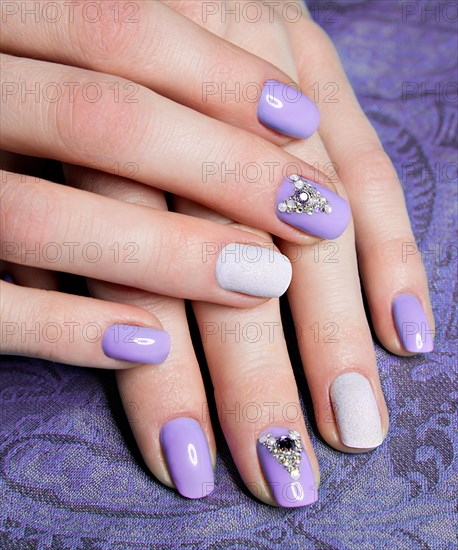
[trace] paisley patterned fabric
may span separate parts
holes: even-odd
[[[257,549],[381,549],[457,549],[458,444],[456,346],[456,248],[457,96],[447,84],[457,81],[457,40],[456,1],[340,0],[310,1],[312,13],[333,38],[363,108],[375,126],[401,177],[418,246],[424,256],[437,323],[436,352],[406,360],[394,356],[377,346],[378,365],[391,419],[390,433],[380,448],[369,454],[345,455],[330,448],[318,437],[298,356],[292,355],[322,474],[319,501],[312,507],[287,510],[271,508],[254,501],[244,487],[218,430],[219,455],[216,472],[217,487],[212,495],[201,501],[187,501],[155,481],[144,466],[129,430],[111,373],[86,370],[31,359],[4,357],[0,363],[1,436],[0,451],[0,549],[106,549],[110,548]],[[437,12],[425,12],[426,3]]]

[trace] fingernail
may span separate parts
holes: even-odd
[[[377,447],[383,442],[383,433],[380,415],[377,403],[369,381],[361,374],[354,372],[347,372],[337,377],[331,385],[330,394],[332,405],[342,443],[348,447],[366,449]]]
[[[103,334],[102,343],[103,352],[109,357],[114,359],[139,363],[156,364],[164,362],[170,351],[170,337],[167,332],[150,328],[124,324],[116,324],[107,328]]]
[[[317,499],[317,492],[316,483],[311,465],[302,443],[300,435],[297,431],[279,427],[272,427],[261,434],[257,442],[257,453],[266,480],[274,498],[279,505],[287,508],[304,506],[314,503]]]
[[[320,113],[318,108],[314,102],[300,92],[297,88],[289,86],[274,80],[268,80],[264,85],[258,107],[258,120],[263,124],[283,134],[297,138],[306,138],[310,136],[317,130],[320,119]]]
[[[393,302],[393,313],[397,331],[405,349],[409,352],[416,353],[426,353],[434,350],[433,335],[427,317],[421,304],[415,295],[406,293],[396,296]]]
[[[211,457],[206,437],[198,422],[192,418],[180,417],[167,422],[162,428],[160,434],[160,440],[169,472],[173,482],[178,491],[182,496],[195,499],[205,497],[214,490],[214,477]]]
[[[350,208],[347,201],[329,189],[298,175],[294,174],[284,179],[277,195],[275,207],[278,218],[283,221],[305,232],[318,237],[328,239],[334,239],[341,235],[350,222]]]
[[[269,248],[237,243],[227,244],[221,251],[216,262],[216,278],[220,286],[224,289],[251,295],[263,297],[279,297],[286,291],[291,281],[292,273],[291,263],[287,257]]]

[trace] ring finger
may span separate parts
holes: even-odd
[[[129,205],[111,198],[33,178],[2,171],[0,211],[1,219],[1,258],[10,262],[93,277],[168,295],[206,300],[246,307],[264,300],[255,296],[271,297],[282,295],[290,283],[291,267],[287,259],[265,246],[259,237],[239,229],[181,215],[157,210],[138,205]],[[260,260],[254,264],[249,261],[253,254]]]

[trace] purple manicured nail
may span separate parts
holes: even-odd
[[[318,237],[328,239],[334,239],[341,235],[350,222],[350,208],[348,202],[332,191],[299,175],[293,174],[283,180],[276,198],[275,208],[277,216],[283,221],[305,232]]]
[[[160,434],[160,440],[170,475],[175,486],[182,496],[193,499],[205,497],[214,490],[214,476],[210,453],[206,437],[198,422],[192,418],[180,417],[167,422],[162,428]]]
[[[317,130],[320,119],[320,113],[318,108],[313,101],[304,95],[296,88],[284,84],[274,80],[268,80],[264,85],[258,107],[258,120],[263,124],[283,134],[297,138],[305,138],[309,137]]]
[[[421,304],[415,295],[406,293],[396,296],[393,302],[393,313],[397,331],[406,351],[414,353],[426,353],[434,350],[433,335],[428,320]]]
[[[102,340],[102,348],[106,356],[115,359],[139,363],[156,364],[164,362],[170,351],[170,337],[167,332],[150,328],[123,324],[116,324],[107,328],[104,333]]]
[[[297,431],[286,428],[272,427],[261,434],[257,442],[257,451],[264,475],[274,498],[280,506],[289,508],[303,506],[314,503],[317,499],[317,492],[316,483],[310,462],[301,441],[300,435]]]

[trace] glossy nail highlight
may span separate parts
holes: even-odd
[[[103,352],[109,357],[114,359],[138,363],[157,364],[164,362],[170,351],[170,337],[167,332],[150,328],[143,327],[124,324],[116,324],[107,328],[103,334],[102,343]]]
[[[282,427],[272,427],[262,433],[257,440],[257,453],[266,480],[274,498],[279,505],[287,508],[304,506],[317,501],[317,488],[311,465],[302,443],[300,435],[297,431]]]
[[[279,219],[305,232],[318,237],[328,239],[334,239],[341,235],[349,224],[351,214],[348,202],[329,189],[298,175],[294,174],[283,180],[276,198],[275,210]]]
[[[258,107],[258,120],[263,124],[283,134],[297,138],[306,138],[310,136],[317,130],[320,119],[320,113],[318,108],[313,101],[301,93],[298,89],[279,82],[274,80],[268,80],[264,85]]]
[[[415,295],[406,293],[396,296],[393,302],[393,314],[398,334],[404,347],[408,352],[417,353],[425,353],[433,351],[434,347],[433,336],[427,317],[421,304]]]
[[[260,297],[279,297],[286,291],[291,281],[292,273],[291,263],[287,257],[269,248],[237,243],[227,244],[221,251],[216,262],[216,278],[220,286],[224,289]]]
[[[192,418],[180,417],[167,422],[162,428],[160,434],[160,439],[167,466],[174,485],[182,496],[193,499],[205,497],[214,490],[214,476],[210,453],[206,437],[198,422]]]
[[[330,388],[330,397],[339,432],[340,438],[343,444],[349,447],[361,449],[369,449],[379,446],[383,440],[383,433],[380,415],[377,403],[370,384],[366,377],[356,372],[346,372],[335,379]]]

